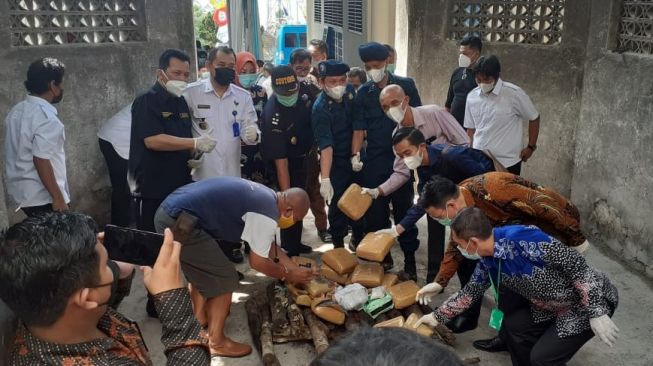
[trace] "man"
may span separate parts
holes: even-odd
[[[196,138],[192,138],[190,113],[186,101],[181,96],[190,75],[190,57],[181,50],[168,49],[159,57],[159,68],[156,72],[156,83],[147,91],[136,98],[133,103],[131,113],[132,119],[128,171],[128,181],[132,195],[136,198],[137,210],[136,224],[139,230],[154,231],[154,214],[165,197],[177,188],[190,182],[190,170],[187,164],[192,151],[211,152],[216,145],[216,141],[207,135],[202,135]]]
[[[313,145],[313,136],[311,128],[311,115],[312,101],[307,94],[300,95],[299,84],[292,68],[288,66],[277,66],[272,70],[271,79],[274,94],[269,100],[265,107],[263,114],[261,150],[262,157],[272,165],[277,188],[281,191],[285,191],[292,187],[305,189],[307,182],[306,166],[308,153]],[[289,228],[281,230],[281,246],[289,256],[296,256],[313,252],[312,248],[301,243],[303,220],[298,220]]]
[[[388,51],[387,66],[387,71],[393,74],[395,73],[396,67],[396,51],[394,47],[388,44],[384,44],[384,48],[385,46]]]
[[[277,226],[285,229],[302,220],[308,211],[309,203],[307,194],[302,189],[292,188],[284,192],[276,192],[260,184],[235,177],[218,177],[203,180],[180,188],[174,192],[163,202],[156,215],[157,230],[162,233],[165,227],[175,227],[184,243],[180,255],[182,268],[191,288],[195,314],[201,325],[208,327],[210,351],[212,356],[243,357],[251,352],[251,346],[233,341],[224,334],[225,321],[230,311],[232,294],[238,285],[238,278],[234,266],[219,248],[216,238],[232,242],[243,240],[250,245],[249,263],[252,268],[266,275],[293,283],[307,283],[315,276],[312,270],[296,266],[276,244],[276,234]]]
[[[458,186],[449,179],[437,176],[424,186],[418,204],[424,208],[430,217],[447,224],[465,207],[479,207],[487,216],[494,227],[512,224],[534,225],[540,228],[566,245],[574,248],[581,253],[589,248],[589,244],[581,231],[579,210],[572,203],[554,191],[509,173],[491,172],[465,180]],[[418,294],[424,304],[434,295],[440,293],[456,272],[464,258],[455,247],[455,242],[450,241],[447,247],[435,281],[422,288]],[[500,336],[492,339],[475,341],[473,346],[481,350],[493,352],[505,350],[505,345]],[[507,313],[514,308],[519,308],[520,299],[512,294],[502,294],[507,300],[510,296],[514,304],[501,310]],[[509,305],[507,301],[499,306]],[[469,316],[469,322],[474,320]]]
[[[506,288],[520,295],[528,301],[529,305],[505,316],[497,307],[491,312],[490,327],[504,330],[513,366],[548,365],[565,365],[588,340],[596,335],[609,346],[613,346],[618,334],[618,330],[611,318],[618,304],[617,290],[610,282],[606,275],[589,266],[581,255],[534,226],[507,226],[493,229],[490,221],[479,208],[466,208],[457,215],[452,224],[452,237],[465,257],[478,258],[479,262],[471,281],[433,312],[422,317],[415,326],[425,323],[434,326],[447,321],[481,299],[488,288],[492,285],[496,301],[500,305],[505,299],[501,297],[500,290]]]
[[[370,79],[357,92],[354,105],[354,131],[351,160],[354,171],[361,170],[361,182],[363,187],[377,187],[388,179],[392,175],[395,157],[392,147],[392,135],[398,123],[385,114],[380,101],[381,90],[389,85],[395,84],[400,86],[408,97],[407,103],[413,107],[419,107],[422,103],[413,79],[396,76],[386,70],[389,54],[386,47],[376,42],[372,42],[359,46],[359,54]],[[392,205],[395,223],[401,221],[413,202],[414,192],[412,178],[391,194],[377,198],[365,215],[367,231],[373,232],[390,227],[390,205]],[[399,236],[399,242],[405,255],[409,256],[416,251],[419,245],[417,229],[413,228]],[[389,269],[394,265],[390,254],[384,262],[384,268]],[[361,162],[361,152],[365,137],[367,145]],[[351,243],[351,250],[355,249],[356,243]]]
[[[337,204],[345,190],[355,181],[355,175],[350,160],[352,153],[352,140],[353,132],[352,128],[354,91],[352,87],[348,86],[346,74],[349,69],[348,65],[334,60],[329,60],[320,63],[319,67],[320,77],[319,81],[323,91],[314,104],[311,119],[316,142],[320,151],[320,167],[321,183],[320,192],[329,206],[328,215],[331,236],[335,248],[344,248],[344,239],[348,232],[348,225],[353,229],[352,241],[359,242],[364,236],[364,226],[362,220],[354,222],[342,213]]]
[[[468,93],[477,87],[473,71],[474,66],[480,57],[482,49],[482,42],[480,38],[476,36],[465,36],[459,44],[459,51],[458,68],[455,69],[451,77],[445,107],[463,127],[464,123],[465,109]]]
[[[361,86],[367,82],[367,75],[364,70],[359,67],[352,67],[347,74],[347,80],[349,84],[351,84],[354,90],[358,90]]]
[[[215,177],[226,176],[241,177],[241,144],[257,145],[261,137],[257,122],[258,118],[250,92],[234,84],[236,76],[236,55],[232,49],[226,46],[221,46],[210,50],[206,65],[211,74],[210,78],[189,85],[184,94],[192,114],[194,135],[206,133],[219,142],[210,154],[204,154],[192,163],[196,166],[192,179],[196,181]],[[219,242],[225,253],[234,263],[242,263],[244,258],[240,249],[241,243]]]
[[[42,58],[30,64],[24,84],[29,96],[12,108],[6,118],[5,153],[5,168],[7,192],[20,209],[29,217],[43,212],[68,210],[70,196],[66,173],[66,161],[64,147],[65,136],[63,123],[59,120],[55,106],[62,100],[64,92],[63,81],[65,70],[64,64],[53,58]]]
[[[404,127],[414,127],[431,143],[445,143],[457,145],[468,145],[469,139],[465,132],[458,124],[453,117],[442,108],[436,105],[413,107],[409,106],[409,100],[401,86],[394,84],[385,87],[381,92],[379,99],[383,110],[388,117],[397,123],[395,130]],[[390,176],[376,188],[364,188],[363,191],[375,198],[389,196],[410,181],[412,177],[412,173],[401,158],[396,157],[394,161],[394,170]],[[435,247],[444,248],[444,227],[430,219],[428,224],[429,232],[429,248]],[[405,272],[416,278],[416,268],[413,254],[407,248],[404,252],[405,260]],[[427,274],[427,281],[432,281],[436,272],[429,266]],[[435,261],[439,262],[442,251],[439,257],[429,257],[435,268],[439,267]],[[430,253],[437,256],[438,251],[430,251]]]
[[[318,67],[320,62],[328,60],[329,49],[327,44],[324,40],[316,39],[312,39],[309,43],[307,50],[310,52],[312,60],[312,68],[311,73],[316,79],[320,77]]]
[[[107,305],[112,297],[112,288],[117,280],[116,275],[111,269],[106,250],[96,232],[96,225],[90,217],[76,213],[51,213],[29,218],[0,234],[0,297],[18,317],[19,324],[8,364],[20,366],[45,365],[151,365],[152,361],[137,324]],[[181,245],[173,240],[170,230],[166,230],[164,241],[154,267],[144,270],[143,283],[152,296],[162,324],[162,341],[168,361],[166,365],[208,365],[210,361],[206,339],[200,335],[201,329],[193,314],[190,300],[180,269],[179,256]]]
[[[319,172],[320,172],[318,157],[318,148],[315,144],[307,156],[307,177],[306,190],[309,195],[311,203],[311,208],[315,221],[315,226],[318,232],[318,237],[325,243],[330,243],[332,240],[327,228],[327,215],[325,209],[326,205],[324,199],[320,194]],[[317,79],[310,74],[311,68],[311,55],[306,49],[295,49],[290,56],[290,64],[298,78],[300,91],[300,95],[308,97],[306,101],[311,103],[311,110],[313,104],[321,91]],[[311,141],[314,141],[314,139],[311,131]]]
[[[539,114],[530,99],[522,89],[515,85],[504,81],[500,77],[501,68],[498,58],[492,55],[486,58],[481,56],[474,69],[475,80],[479,86],[469,93],[466,104],[464,125],[472,142],[472,147],[481,150],[489,150],[496,158],[509,172],[519,175],[521,171],[521,163],[528,161],[536,149],[540,123]],[[528,143],[525,148],[522,143],[523,127],[523,121],[528,121]]]

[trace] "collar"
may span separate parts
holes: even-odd
[[[163,101],[167,101],[173,97],[166,89],[166,88],[157,81],[156,81],[152,89],[156,96],[162,100]]]
[[[429,156],[429,166],[433,168],[436,164],[440,163],[440,158],[442,154],[442,147],[445,145],[439,144],[434,144],[432,145],[428,145],[427,148],[427,152]]]
[[[503,86],[503,82],[501,78],[499,78],[496,83],[494,88],[491,93],[492,94],[499,95]]]
[[[414,126],[413,127],[419,130],[426,124],[426,120],[422,118],[422,115],[418,112],[416,112],[417,110],[418,109],[411,106],[409,104],[408,107],[411,111],[412,116],[413,118],[413,122]]]
[[[212,84],[210,79],[205,79],[203,80],[204,86],[204,92],[207,93],[212,93],[216,95],[216,96],[220,98],[215,91]],[[225,92],[221,98],[222,99],[226,98],[228,96],[233,93],[233,84],[230,84]]]
[[[29,94],[26,98],[27,101],[37,104],[43,107],[46,111],[51,112],[57,115],[58,113],[57,109],[51,103],[44,99],[38,96],[30,95]]]
[[[397,84],[395,83],[396,79],[394,75],[386,70],[386,74],[388,75],[388,80],[385,86]],[[372,85],[373,86],[369,89],[372,90],[377,89],[381,90],[377,84],[373,81],[371,81]]]

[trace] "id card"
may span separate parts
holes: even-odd
[[[498,331],[500,331],[502,326],[502,322],[504,317],[504,313],[499,309],[497,308],[492,309],[492,310],[489,322],[489,326],[494,329]]]
[[[236,138],[236,137],[240,137],[240,127],[239,123],[235,121],[232,126],[233,133],[233,137]]]

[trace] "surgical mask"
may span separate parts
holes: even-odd
[[[340,85],[342,86],[337,86],[329,88],[325,88],[325,93],[326,91],[327,95],[334,99],[338,101],[341,100],[346,91],[346,86]]]
[[[209,71],[205,71],[200,74],[200,79],[204,80],[205,79],[209,79],[210,77],[210,73]]]
[[[167,81],[165,84],[165,87],[168,92],[176,97],[180,97],[187,86],[187,82],[178,80],[170,80],[170,79],[165,72],[164,70],[163,72],[164,76],[166,77]]]
[[[416,169],[421,165],[423,158],[422,153],[417,153],[419,154],[415,155],[404,158],[404,162],[408,168],[412,170]]]
[[[458,61],[459,67],[466,68],[470,66],[471,64],[471,58],[463,54],[461,54],[459,55],[459,59]]]
[[[494,88],[495,86],[495,82],[491,82],[493,83],[480,83],[478,84],[481,89],[483,93],[487,94],[491,92]]]
[[[231,68],[225,67],[219,67],[215,69],[214,80],[221,86],[229,86],[235,79],[235,70]]]
[[[394,73],[396,69],[396,64],[388,64],[387,67],[387,71],[394,74]]]
[[[482,258],[481,257],[477,252],[473,254],[471,254],[467,252],[467,248],[469,248],[470,242],[468,240],[466,248],[463,250],[462,248],[458,247],[458,249],[463,256],[464,257],[470,260],[479,260]],[[477,250],[478,252],[478,247]]]
[[[385,75],[385,66],[384,68],[378,69],[371,69],[367,71],[368,76],[373,82],[378,83],[383,80],[383,79]]]
[[[275,94],[277,99],[279,103],[286,107],[293,107],[297,102],[299,93],[295,93],[289,96],[284,96],[279,94]]]
[[[278,220],[278,224],[279,228],[283,229],[287,229],[289,228],[295,224],[294,218],[292,216],[288,217],[284,216],[280,216],[280,217]]]
[[[257,80],[258,76],[257,74],[240,74],[239,76],[238,74],[239,82],[243,88],[248,89],[255,84],[256,80]]]
[[[448,212],[448,208],[449,207],[445,206],[445,210],[446,218],[438,219],[439,218],[434,218],[437,222],[444,226],[451,226],[452,222],[452,219],[449,218]]]
[[[304,82],[308,80],[307,77],[303,77],[297,76],[297,80],[300,82]]]
[[[64,92],[64,90],[63,89],[59,89],[61,90],[60,94],[54,97],[51,103],[52,105],[57,104],[61,102],[63,98]]]
[[[400,103],[400,105],[389,108],[387,113],[388,117],[398,124],[402,122],[404,119],[405,114],[406,110],[402,108]]]

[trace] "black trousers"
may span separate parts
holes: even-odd
[[[38,206],[25,207],[21,207],[21,209],[25,214],[28,217],[33,217],[44,213],[51,212],[53,211],[52,204],[48,204],[44,205]]]
[[[132,198],[130,194],[127,180],[128,166],[128,160],[120,157],[111,143],[99,138],[99,146],[107,165],[112,188],[111,203],[111,224],[123,227],[129,227],[131,220],[131,206]]]
[[[289,256],[299,255],[299,251],[298,247],[301,243],[301,240],[303,228],[303,221],[299,221],[289,228],[281,230],[281,247],[286,251]],[[290,180],[290,187],[297,188],[306,189],[307,179],[306,155],[301,157],[293,158],[288,158],[288,168]],[[275,179],[276,177],[276,167],[275,170]],[[275,180],[278,185],[278,179]]]
[[[522,162],[520,162],[510,167],[506,167],[506,168],[508,171],[509,172],[516,175],[520,175],[521,173]]]
[[[532,319],[530,308],[522,308],[509,315],[505,315],[503,322],[503,330],[505,330],[505,338],[510,354],[513,366],[556,366],[565,365],[585,343],[593,337],[594,333],[589,329],[579,334],[565,338],[560,338],[557,333],[554,320],[536,324]]]
[[[156,232],[154,221],[154,217],[157,210],[163,201],[163,199],[136,198],[136,224],[138,229],[141,230],[153,232]]]

